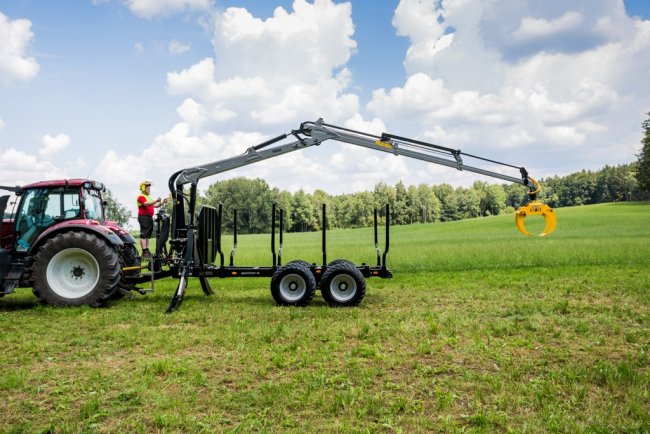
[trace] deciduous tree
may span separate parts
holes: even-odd
[[[644,132],[644,136],[641,142],[642,146],[639,156],[636,175],[637,184],[640,190],[645,193],[650,193],[650,112],[646,114],[649,116],[642,124],[642,127]]]
[[[130,213],[128,209],[116,201],[113,196],[110,190],[107,189],[103,194],[103,197],[106,202],[106,206],[105,210],[106,214],[106,219],[111,220],[117,222],[118,225],[123,226],[128,222],[130,217]]]

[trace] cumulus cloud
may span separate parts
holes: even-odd
[[[346,91],[352,79],[347,64],[356,49],[350,3],[337,4],[330,0],[295,0],[291,12],[278,7],[270,18],[263,20],[240,8],[230,8],[215,13],[212,41],[216,56],[207,57],[184,69],[166,74],[169,94],[183,98],[177,110],[180,121],[168,131],[156,137],[151,146],[139,155],[121,157],[108,153],[100,165],[109,173],[116,173],[113,182],[123,183],[117,190],[126,191],[127,178],[120,181],[124,168],[137,161],[140,174],[158,173],[168,176],[175,171],[240,154],[249,147],[297,127],[299,123],[323,117],[330,123],[350,121],[354,125],[366,124],[378,130],[384,127],[378,118],[366,123],[358,114],[360,106],[358,96]],[[238,176],[263,177],[292,191],[346,184],[346,177],[353,176],[352,185],[367,187],[383,170],[376,168],[377,175],[364,177],[357,164],[371,164],[364,158],[353,158],[333,168],[327,166],[330,157],[340,152],[341,145],[333,144],[292,154],[236,170]],[[167,179],[158,179],[165,186]]]
[[[333,69],[345,64],[356,48],[356,43],[352,38],[354,28],[351,17],[351,3],[334,4],[331,0],[315,0],[312,5],[305,0],[295,0],[291,14],[279,6],[275,11],[273,16],[265,20],[254,17],[244,8],[229,8],[224,12],[217,15],[213,43],[219,62],[220,78],[236,75],[245,76],[257,76],[288,80],[297,78],[306,81],[316,80],[329,77]]]
[[[33,182],[49,179],[65,178],[66,174],[65,172],[50,162],[39,160],[36,156],[28,154],[14,148],[10,148],[0,152],[0,184],[5,185],[22,185]]]
[[[233,130],[247,128],[251,125],[285,125],[323,116],[330,120],[345,119],[357,113],[359,108],[358,97],[346,91],[350,81],[350,72],[345,66],[356,49],[356,43],[352,38],[354,31],[349,3],[336,4],[329,0],[317,0],[312,3],[302,0],[293,2],[293,9],[290,13],[279,6],[267,20],[259,19],[243,8],[229,8],[215,15],[212,42],[215,49],[215,58],[208,57],[183,70],[169,73],[167,79],[169,94],[188,97],[178,111],[182,118],[191,128],[226,127]]]
[[[60,134],[53,136],[48,134],[42,137],[42,146],[39,150],[39,154],[45,157],[50,157],[61,151],[67,147],[70,143],[70,139],[68,135],[64,134]]]
[[[467,151],[480,154],[487,146],[505,161],[531,160],[531,164],[545,167],[543,175],[603,165],[602,156],[609,153],[608,165],[632,161],[638,139],[631,134],[630,115],[638,124],[648,108],[643,96],[650,94],[650,87],[644,73],[650,66],[650,22],[627,17],[622,2],[610,0],[567,2],[553,1],[544,3],[503,0],[482,3],[402,0],[396,9],[393,23],[398,34],[408,37],[411,43],[404,60],[407,76],[403,86],[375,90],[366,108],[387,123],[406,126],[421,137],[453,143]],[[581,161],[565,157],[577,153],[581,156]]]
[[[31,21],[24,19],[11,20],[0,11],[0,84],[8,84],[17,80],[29,80],[36,76],[39,70],[39,66],[35,58],[28,56],[26,52],[29,45],[34,35],[31,29]]]
[[[513,34],[514,38],[518,40],[526,40],[551,36],[571,30],[582,22],[583,18],[582,14],[574,11],[570,11],[557,18],[552,20],[548,20],[540,18],[527,17],[523,18],[520,25]]]
[[[155,195],[164,196],[168,194],[167,185],[169,177],[178,170],[205,164],[218,159],[236,155],[244,152],[247,148],[264,140],[266,137],[259,133],[252,133],[237,131],[222,136],[209,132],[201,134],[193,134],[188,123],[181,122],[172,127],[170,131],[157,136],[151,146],[145,149],[139,154],[120,155],[111,149],[107,152],[96,167],[91,175],[97,179],[111,179],[111,189],[122,203],[129,205],[135,204],[133,195],[137,194],[137,184],[144,179],[152,180],[156,186]],[[132,206],[134,213],[136,208]]]
[[[167,15],[181,11],[204,10],[209,9],[212,3],[212,0],[123,0],[124,2],[134,14],[144,18],[151,18],[162,15]]]

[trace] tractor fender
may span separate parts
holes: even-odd
[[[123,234],[117,233],[118,236],[124,244],[136,244],[136,239],[130,234],[129,233]]]
[[[124,243],[117,234],[107,227],[93,221],[85,220],[76,220],[78,221],[65,222],[51,227],[46,230],[35,240],[30,249],[30,255],[38,249],[49,239],[61,233],[72,231],[81,231],[93,234],[103,239],[113,246],[122,247]]]
[[[124,244],[135,244],[136,240],[131,234],[120,226],[114,221],[105,221],[102,225],[110,229],[122,240]]]

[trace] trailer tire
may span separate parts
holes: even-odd
[[[328,266],[321,279],[320,286],[321,293],[327,304],[333,307],[338,307],[355,306],[359,305],[365,296],[366,288],[365,280],[361,272],[350,262],[346,260],[337,260],[331,262]]]
[[[327,264],[327,266],[328,268],[336,266],[340,264],[347,264],[352,267],[355,267],[354,263],[346,259],[335,259]]]
[[[304,260],[303,260],[298,259],[287,262],[285,265],[286,266],[288,265],[299,264],[308,268],[309,268],[313,265],[312,264]]]
[[[293,262],[280,267],[276,270],[271,279],[271,294],[276,303],[283,306],[307,306],[312,300],[315,294],[316,284],[315,278],[308,267],[297,262]]]
[[[115,248],[99,237],[83,232],[66,232],[57,235],[47,241],[37,253],[32,270],[32,275],[34,283],[33,292],[42,303],[58,306],[74,306],[89,305],[95,307],[100,307],[113,295],[117,288],[121,277],[120,257]]]

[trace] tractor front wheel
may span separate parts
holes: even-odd
[[[90,305],[96,307],[103,305],[114,293],[121,278],[120,258],[118,252],[104,240],[94,235],[82,232],[67,232],[55,236],[46,242],[36,255],[32,270],[34,284],[33,291],[40,301],[47,304],[59,306],[71,306]]]

